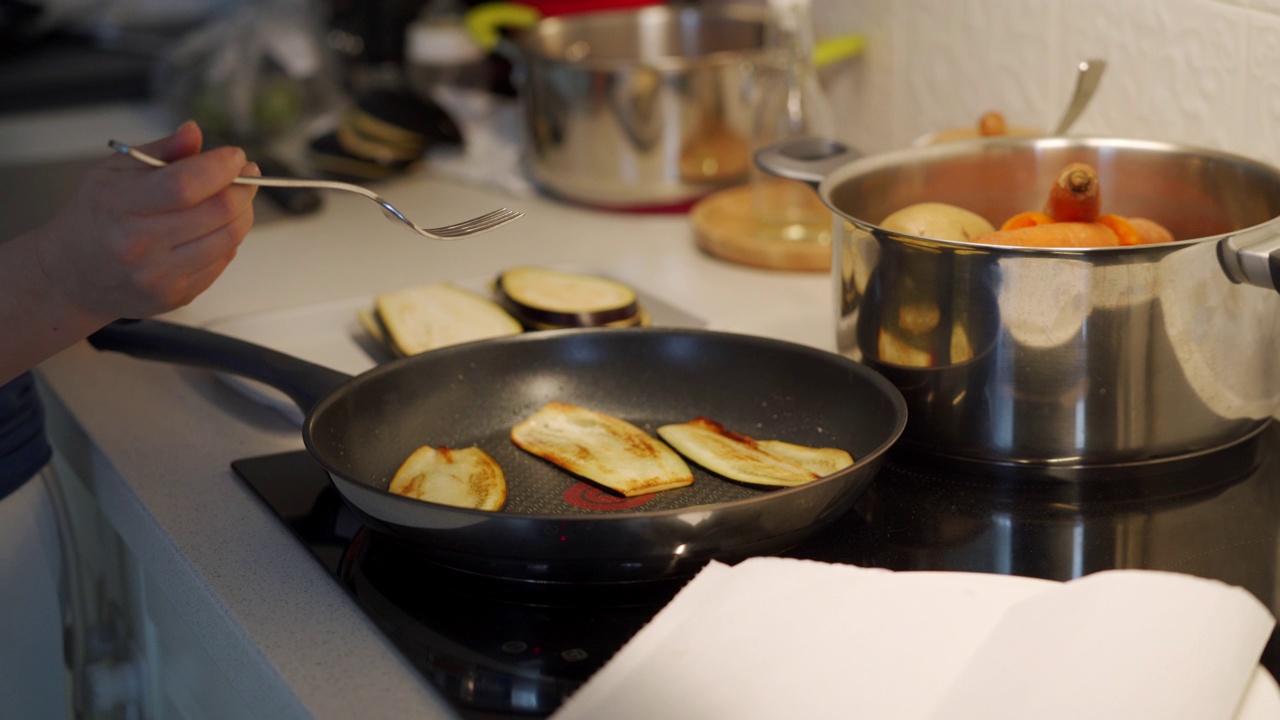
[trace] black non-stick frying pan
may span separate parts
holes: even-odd
[[[906,408],[900,393],[880,375],[841,355],[772,339],[703,330],[640,328],[535,332],[444,348],[385,364],[355,377],[218,333],[156,320],[115,322],[89,338],[95,347],[145,358],[208,367],[262,381],[288,394],[307,415],[302,431],[308,452],[325,468],[343,499],[366,524],[412,542],[436,561],[467,571],[522,580],[565,582],[619,582],[691,574],[712,558],[729,561],[786,550],[843,515],[857,501],[906,424]],[[791,488],[760,488],[722,479],[691,464],[696,480],[690,487],[634,498],[618,497],[517,448],[509,439],[510,428],[553,399],[619,416],[653,433],[659,425],[705,416],[748,436],[847,449],[856,464],[830,476]],[[415,448],[425,444],[458,448],[477,444],[497,460],[508,479],[508,501],[500,512],[486,512],[427,503],[392,494],[385,489],[398,466]]]

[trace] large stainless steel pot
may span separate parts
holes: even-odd
[[[545,18],[499,42],[497,49],[511,59],[522,111],[525,163],[533,179],[544,189],[565,199],[594,206],[628,209],[657,208],[687,204],[715,190],[743,180],[750,166],[749,128],[751,79],[765,55],[766,13],[750,7],[711,8],[656,6],[638,9],[598,11]]]
[[[764,149],[756,159],[767,171],[812,183],[836,215],[833,270],[837,292],[838,348],[888,376],[903,391],[910,411],[904,442],[939,454],[1000,463],[1076,466],[1154,461],[1218,449],[1262,427],[1280,407],[1280,293],[1280,170],[1242,157],[1173,144],[1116,139],[1068,138],[974,140],[863,157],[830,140],[812,138]],[[889,232],[877,226],[890,212],[915,202],[942,201],[971,209],[998,223],[1017,211],[1041,208],[1050,183],[1066,162],[1092,163],[1102,177],[1104,211],[1159,220],[1181,241],[1165,245],[1054,251],[949,242]]]

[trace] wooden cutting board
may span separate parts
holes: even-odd
[[[697,202],[689,211],[698,247],[709,254],[731,262],[756,267],[796,271],[827,272],[831,265],[831,246],[827,243],[774,240],[761,237],[753,206],[753,190],[749,183],[712,193]]]

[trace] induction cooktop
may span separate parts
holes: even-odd
[[[1108,568],[1144,568],[1185,572],[1245,587],[1280,617],[1280,427],[1273,425],[1229,448],[1177,461],[1064,474],[945,462],[896,450],[851,513],[783,555],[898,570],[949,570],[1000,573],[1065,580]],[[675,595],[688,577],[624,584],[561,585],[490,578],[438,565],[402,541],[363,526],[332,487],[325,471],[302,450],[234,461],[233,468],[407,658],[466,718],[536,717],[550,714]],[[1274,633],[1261,661],[1275,677],[1280,669],[1280,640]]]

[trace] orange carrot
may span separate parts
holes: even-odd
[[[1134,245],[1141,244],[1142,240],[1137,231],[1128,219],[1114,214],[1106,214],[1097,216],[1095,221],[1108,227],[1117,235],[1120,245]]]
[[[1038,211],[1026,211],[1012,216],[1001,225],[1000,230],[1012,230],[1048,224],[1055,222],[1053,218],[1046,214]]]
[[[1139,237],[1139,244],[1153,244],[1175,241],[1172,233],[1162,225],[1152,220],[1146,218],[1132,217],[1127,219]]]
[[[1058,222],[1010,230],[1000,230],[973,238],[972,242],[993,245],[1050,248],[1079,248],[1116,246],[1120,244],[1120,238],[1108,225],[1098,222]]]
[[[1096,171],[1088,164],[1076,162],[1066,166],[1051,187],[1044,212],[1058,222],[1092,222],[1100,213],[1100,182]]]
[[[1007,134],[1007,125],[1005,119],[1001,113],[994,111],[989,111],[981,116],[979,120],[978,127],[979,135],[984,136],[998,136]]]
[[[974,242],[1012,246],[1058,248],[1100,247],[1168,242],[1174,239],[1170,232],[1160,224],[1145,218],[1128,218],[1113,214],[1100,214],[1100,182],[1097,172],[1087,163],[1073,162],[1065,166],[1051,187],[1043,212],[1031,211],[1017,213],[1004,222],[999,231],[975,238]]]

